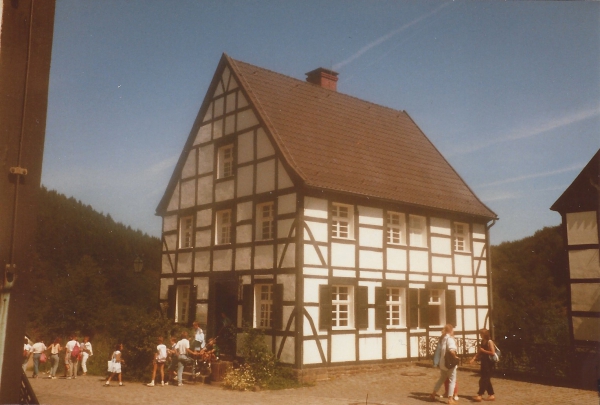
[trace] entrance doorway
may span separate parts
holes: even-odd
[[[218,336],[217,343],[221,354],[225,354],[231,356],[235,356],[236,350],[236,330],[238,302],[238,291],[237,278],[228,278],[214,281],[214,296],[211,314],[211,324],[209,328],[210,337]]]

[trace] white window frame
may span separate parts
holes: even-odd
[[[354,239],[354,206],[352,205],[333,203],[331,210],[331,230],[333,238],[346,239]]]
[[[256,224],[256,240],[270,240],[274,239],[275,235],[275,217],[274,202],[268,202],[257,205],[256,216],[257,219]]]
[[[386,287],[386,324],[388,329],[393,328],[406,328],[406,289],[401,287]]]
[[[387,213],[387,243],[397,245],[406,245],[406,224],[405,215],[401,213],[389,211]]]
[[[193,240],[193,216],[189,216],[181,217],[180,220],[179,244],[179,248],[190,248],[194,246],[192,246]]]
[[[422,216],[414,215],[409,215],[409,243],[411,247],[428,247],[427,240],[427,222],[426,217]]]
[[[429,300],[428,304],[429,318],[429,327],[438,327],[444,326],[446,322],[445,307],[445,290],[437,289],[433,289],[429,291]],[[431,306],[435,306],[439,307],[439,323],[434,323],[431,317]]]
[[[230,209],[216,212],[215,231],[215,245],[222,245],[231,244],[232,236],[232,210]]]
[[[255,296],[254,327],[261,329],[268,329],[272,327],[273,323],[273,284],[257,284],[255,287]]]
[[[224,146],[223,146],[218,149],[218,174],[217,178],[221,179],[222,178],[233,177],[234,151],[234,144],[229,144]]]
[[[470,241],[469,234],[470,236],[469,228],[469,224],[456,222],[454,224],[454,234],[453,241],[454,251],[459,252],[470,252]]]
[[[181,284],[176,286],[176,296],[175,319],[177,323],[187,323],[189,319],[190,300],[191,290],[191,284]]]
[[[350,285],[334,285],[331,287],[332,297],[332,302],[331,306],[332,310],[332,315],[331,326],[333,330],[339,330],[354,329],[354,287]]]

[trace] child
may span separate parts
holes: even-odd
[[[170,360],[170,364],[167,371],[168,375],[168,381],[164,384],[167,385],[171,381],[176,373],[177,368],[178,358],[176,347],[177,341],[176,337],[172,336],[170,339],[171,347],[167,352],[168,352]]]
[[[147,386],[153,387],[156,374],[157,366],[160,367],[161,381],[161,386],[164,386],[164,367],[167,357],[167,349],[163,342],[163,337],[158,337],[158,343],[156,352],[154,358],[153,365],[153,369],[152,380]]]
[[[117,344],[111,358],[109,362],[109,366],[108,370],[111,374],[106,381],[105,386],[108,387],[112,378],[116,374],[118,374],[119,386],[123,386],[122,380],[122,376],[121,372],[122,364],[125,363],[122,357],[123,344]]]

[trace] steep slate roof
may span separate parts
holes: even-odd
[[[560,213],[571,212],[591,211],[600,209],[600,151],[599,149],[593,157],[570,185],[550,208],[552,210]]]
[[[233,59],[224,54],[215,77],[226,63],[230,67],[239,84],[244,90],[291,167],[307,186],[460,213],[491,219],[497,218],[496,214],[480,201],[434,146],[406,112],[391,109]],[[165,193],[157,208],[157,215],[163,214],[176,184],[197,129],[193,128]],[[198,125],[199,119],[208,104],[206,99],[194,126]],[[214,78],[209,93],[216,83]]]
[[[390,109],[236,60],[225,56],[285,155],[289,163],[308,186],[350,193],[490,218],[497,218],[495,214],[479,200],[434,146],[406,112]]]

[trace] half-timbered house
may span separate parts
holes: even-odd
[[[419,357],[419,342],[430,336],[439,336],[444,323],[456,324],[456,336],[475,338],[477,329],[489,325],[489,228],[497,216],[479,200],[406,112],[390,109],[337,92],[337,73],[323,68],[309,72],[305,82],[223,56],[220,61],[169,184],[156,212],[163,218],[163,255],[160,301],[174,321],[185,324],[195,319],[207,326],[209,336],[218,332],[224,319],[262,329],[278,359],[299,369],[405,360]]]

